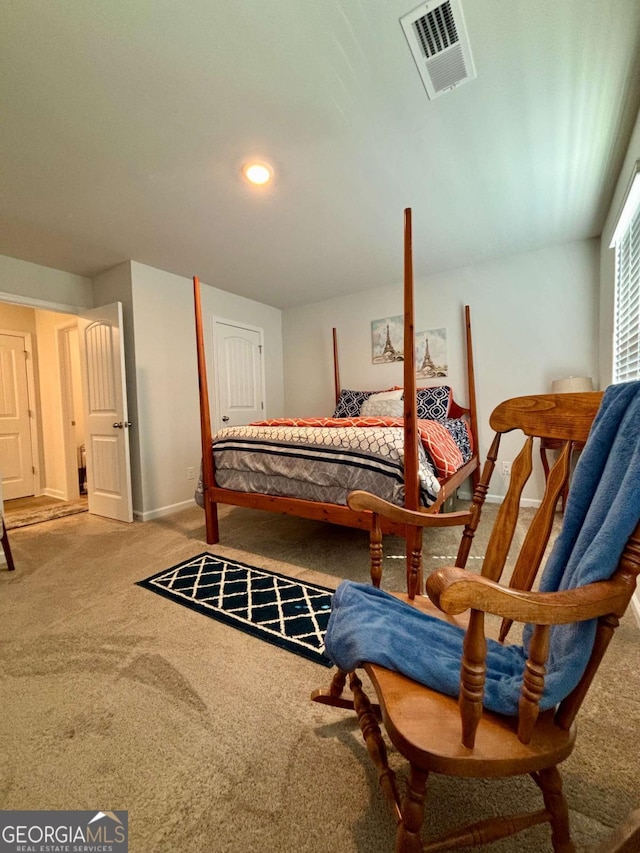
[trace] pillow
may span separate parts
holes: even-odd
[[[342,389],[332,418],[343,418],[356,417],[360,415],[362,405],[369,397],[381,392],[369,391],[360,391],[356,390]]]
[[[378,400],[382,401],[385,400],[393,400],[395,401],[403,399],[403,388],[395,388],[390,390],[382,392],[378,392],[370,395],[367,402],[369,401]]]
[[[447,418],[451,395],[451,387],[442,385],[429,388],[421,388],[417,389],[417,416],[419,419],[436,420],[441,421]]]
[[[467,422],[461,419],[453,419],[447,418],[442,421],[442,425],[448,430],[462,454],[463,459],[463,463],[469,462],[473,454],[471,438]]]
[[[402,399],[394,397],[389,397],[381,399],[384,395],[371,395],[362,405],[360,417],[379,417],[402,418],[404,415],[404,403]]]

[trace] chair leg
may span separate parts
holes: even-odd
[[[311,693],[311,700],[320,704],[325,704],[334,707],[339,707],[353,710],[354,704],[352,699],[343,698],[343,692],[345,687],[348,674],[338,669],[333,677],[329,688],[319,687]]]
[[[567,803],[562,790],[562,778],[556,766],[531,774],[541,790],[543,795],[545,806],[551,815],[552,846],[555,853],[575,853],[576,849],[571,839],[570,834],[569,820]]]
[[[13,560],[8,538],[7,530],[4,527],[1,539],[4,553],[7,562],[7,566],[9,571],[15,571],[15,566]]]
[[[378,782],[384,794],[395,810],[396,821],[400,821],[400,801],[394,771],[389,767],[386,746],[383,739],[376,715],[376,707],[370,701],[363,689],[361,681],[355,672],[350,672],[349,677],[349,683],[354,699],[354,707],[363,738],[369,755],[378,773]]]
[[[332,679],[328,693],[333,698],[337,698],[341,696],[346,685],[347,673],[339,669],[338,668]]]
[[[402,804],[402,819],[398,826],[396,834],[395,853],[423,853],[423,844],[421,840],[421,830],[424,819],[425,809],[426,785],[429,772],[417,768],[411,765],[409,780]]]

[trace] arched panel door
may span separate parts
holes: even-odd
[[[260,330],[233,324],[225,321],[214,320],[214,342],[217,410],[212,421],[219,427],[243,425],[265,418],[263,385],[262,334]]]
[[[2,479],[5,500],[13,499],[34,495],[35,474],[31,438],[31,430],[26,363],[25,338],[18,332],[14,335],[8,334],[0,334],[0,475]]]
[[[83,312],[78,322],[86,436],[87,487],[89,512],[125,522],[133,521],[130,463],[128,410],[127,408],[121,302]]]

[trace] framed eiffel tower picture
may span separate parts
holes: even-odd
[[[391,317],[371,321],[372,337],[372,363],[379,364],[404,361],[403,340],[403,330],[404,322],[402,314]]]
[[[416,358],[416,376],[422,380],[448,376],[447,331],[446,327],[424,331],[416,332],[415,336]]]

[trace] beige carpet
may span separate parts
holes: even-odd
[[[84,514],[10,532],[17,572],[0,571],[0,676],[2,700],[0,719],[0,809],[128,809],[132,853],[263,853],[386,853],[393,849],[394,827],[351,713],[311,704],[308,693],[329,677],[324,668],[180,606],[135,585],[135,581],[205,550],[203,513],[196,507],[157,521],[127,525]],[[629,615],[616,635],[581,717],[577,748],[563,768],[575,839],[582,849],[604,837],[640,800],[640,741],[637,730],[640,690],[640,633]],[[257,565],[334,586],[341,578],[368,579],[367,537],[364,533],[247,510],[225,508],[221,522],[223,544],[209,549]],[[528,780],[458,781],[435,776],[431,784],[426,831],[431,835],[453,822],[502,811],[541,807],[538,790]],[[551,849],[547,827],[539,827],[490,848],[505,853],[542,853]],[[441,530],[429,534],[430,567],[455,552],[456,532]],[[385,584],[398,588],[404,581],[404,560],[385,559]],[[390,555],[403,553],[403,542],[390,538]],[[392,753],[394,767],[403,768],[396,754]]]

